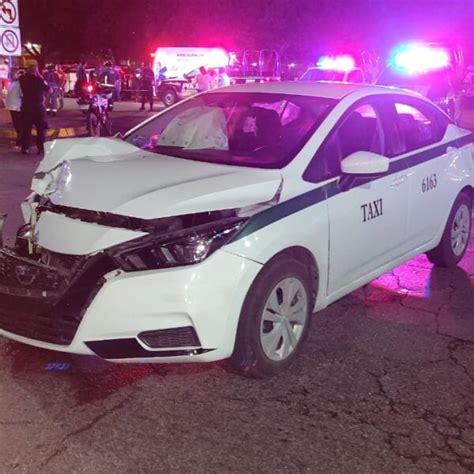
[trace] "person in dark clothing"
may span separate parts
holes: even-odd
[[[50,89],[46,96],[46,110],[48,114],[56,115],[58,110],[58,104],[60,93],[60,79],[59,75],[56,71],[55,65],[49,65],[46,72],[45,79],[48,84]]]
[[[35,126],[37,137],[36,141],[37,143],[38,154],[44,153],[44,144],[48,127],[46,111],[44,104],[44,97],[51,89],[39,72],[37,65],[31,65],[26,72],[19,80],[22,94],[21,117],[22,127],[21,148],[23,154],[27,154],[30,146],[32,126]]]
[[[86,68],[87,64],[85,60],[81,60],[77,70],[77,81],[76,79],[75,89],[76,97],[82,97],[84,94],[84,90],[86,85],[88,81],[88,78]]]
[[[142,70],[141,79],[142,101],[140,110],[145,110],[145,103],[148,102],[150,106],[150,111],[154,110],[153,109],[153,90],[155,83],[155,78],[153,70],[149,66],[145,66]]]
[[[118,74],[116,70],[114,69],[111,61],[104,62],[104,67],[102,71],[99,75],[98,81],[102,89],[105,91],[111,92],[112,94],[109,100],[109,110],[111,110],[113,106],[115,97],[116,83]]]

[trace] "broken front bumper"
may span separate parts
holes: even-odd
[[[115,261],[104,252],[91,257],[75,257],[59,254],[47,253],[47,263],[39,263],[8,251],[2,250],[0,254],[0,272],[3,284],[0,288],[0,334],[14,340],[46,349],[79,354],[94,354],[104,359],[125,362],[207,362],[227,358],[232,354],[240,312],[248,290],[261,268],[260,264],[220,250],[200,264],[153,271],[124,272],[117,269]]]
[[[91,259],[48,253],[40,261],[19,255],[11,250],[3,248],[0,252],[0,330],[43,342],[65,346],[71,343],[88,306],[103,283],[103,276],[114,268],[113,262],[105,256]]]

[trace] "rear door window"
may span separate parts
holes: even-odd
[[[440,112],[433,107],[418,100],[409,98],[404,101],[403,98],[394,102],[396,124],[393,130],[399,137],[394,137],[393,142],[398,144],[392,152],[395,156],[422,148],[436,143],[442,140],[450,120]]]

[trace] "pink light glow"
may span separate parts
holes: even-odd
[[[317,63],[317,67],[326,70],[332,70],[344,72],[349,71],[355,68],[355,62],[353,57],[346,55],[332,57],[328,56],[324,56],[319,59]]]

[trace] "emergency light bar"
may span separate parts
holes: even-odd
[[[346,72],[355,68],[355,61],[353,57],[346,55],[340,56],[333,56],[335,57],[327,56],[323,56],[317,61],[316,66],[324,70],[333,70],[337,71]]]
[[[424,73],[438,69],[448,67],[450,63],[450,57],[449,53],[446,49],[438,47],[431,47],[427,45],[417,44],[410,44],[397,47],[392,54],[392,66],[401,72],[409,74]]]

